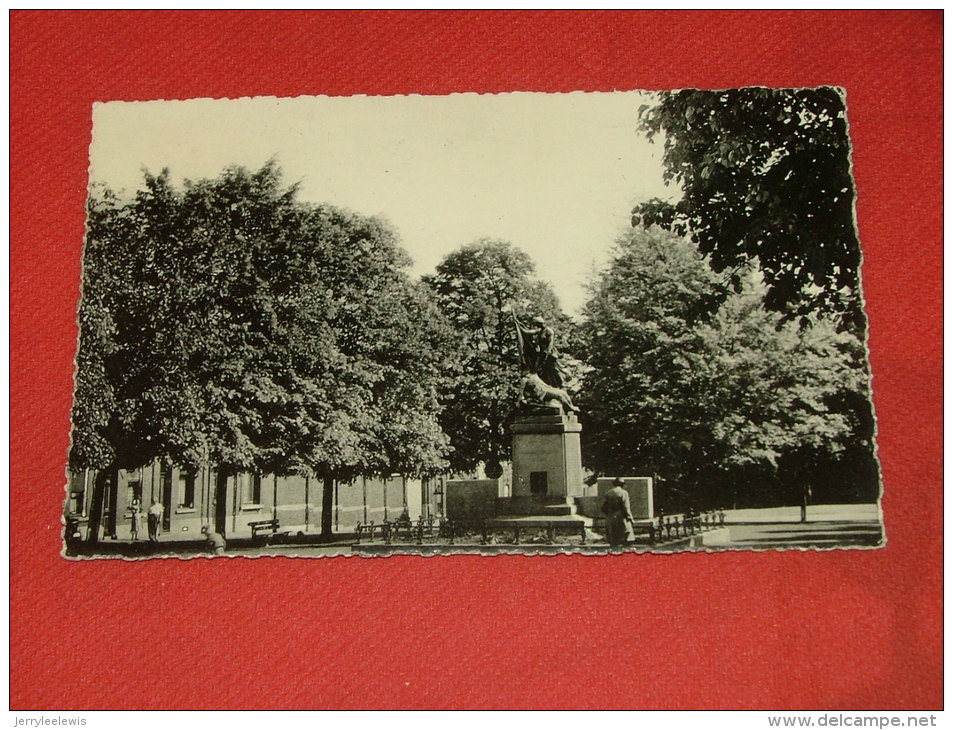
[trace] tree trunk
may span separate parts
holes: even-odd
[[[311,509],[310,476],[306,474],[305,479],[305,533],[309,532]]]
[[[807,509],[810,490],[808,486],[804,485],[802,488],[802,499],[800,509],[800,523],[807,523]]]
[[[325,538],[330,540],[332,536],[333,524],[334,492],[334,479],[330,477],[324,477],[323,482],[322,507],[321,516],[321,535]]]
[[[227,468],[219,467],[216,472],[215,495],[215,531],[224,536],[226,533],[227,511],[227,495],[228,479],[232,473]]]
[[[99,534],[102,522],[105,501],[109,484],[115,473],[115,467],[111,466],[96,472],[89,511],[88,532],[88,542],[94,544],[99,543]]]
[[[119,521],[118,508],[118,470],[114,468],[110,470],[109,479],[107,483],[107,498],[109,507],[108,514],[108,518],[106,522],[106,533],[113,539],[117,539],[117,530]]]

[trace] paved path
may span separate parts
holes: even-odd
[[[752,549],[809,548],[875,547],[884,544],[884,533],[878,504],[855,504],[851,505],[822,505],[808,506],[806,523],[800,523],[800,508],[796,506],[774,508],[731,510],[725,512],[725,521],[730,531],[730,543],[724,547],[731,549],[748,548]]]
[[[810,505],[807,509],[807,517],[808,523],[823,521],[864,522],[880,522],[879,506],[875,504],[850,504],[846,505]],[[773,508],[725,510],[726,524],[753,523],[800,523],[800,506],[786,506]]]
[[[861,504],[857,505],[825,505],[809,506],[806,523],[800,523],[800,509],[796,507],[732,510],[725,511],[725,521],[730,531],[730,544],[710,549],[745,549],[873,547],[883,544],[884,536],[878,504]],[[350,546],[355,540],[354,536],[339,534],[331,544],[298,543],[267,545],[255,544],[250,540],[229,540],[228,555],[251,557],[273,555],[292,557],[311,557],[353,554]],[[142,558],[161,556],[198,557],[205,553],[204,543],[197,541],[186,543],[161,543],[157,547],[145,542],[136,543],[105,541],[96,547],[87,546],[79,551],[87,556]]]
[[[734,548],[772,549],[777,548],[830,548],[853,547],[875,547],[883,542],[883,530],[878,521],[864,522],[853,521],[849,522],[828,521],[802,524],[783,523],[734,525],[730,526],[730,543],[725,547]]]

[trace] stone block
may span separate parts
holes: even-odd
[[[632,514],[636,520],[654,519],[653,481],[652,477],[622,477],[624,488],[629,495]],[[599,478],[597,484],[597,489],[600,500],[610,488],[615,478]]]
[[[535,529],[551,527],[558,529],[581,530],[583,526],[592,527],[592,520],[586,517],[574,514],[572,515],[551,516],[531,515],[522,516],[512,515],[503,515],[487,521],[487,526],[491,528],[512,528],[518,526],[522,529]]]
[[[566,516],[575,514],[575,507],[572,498],[562,497],[541,497],[533,495],[520,495],[496,499],[496,515],[514,515],[529,516],[533,515],[550,516]]]
[[[706,531],[701,533],[701,543],[705,546],[720,546],[730,544],[731,540],[730,528],[724,527]]]
[[[496,514],[496,501],[499,496],[500,487],[498,481],[494,479],[482,479],[478,480],[450,480],[446,482],[445,492],[446,506],[446,513],[448,518],[462,520],[473,520],[492,517]]]
[[[575,501],[578,513],[591,518],[600,519],[604,517],[602,510],[603,497],[599,496],[586,496],[576,497]]]

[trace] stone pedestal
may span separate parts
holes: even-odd
[[[499,496],[499,482],[495,479],[483,479],[481,480],[448,480],[445,485],[445,508],[447,517],[456,520],[476,520],[495,516],[496,512],[495,502]]]
[[[511,426],[513,437],[512,482],[512,497],[497,499],[498,522],[509,521],[523,523],[527,526],[568,527],[572,525],[591,525],[591,519],[577,514],[575,502],[584,492],[580,444],[581,426],[574,414],[564,414],[559,406],[542,406],[516,417]]]
[[[513,472],[512,497],[569,498],[583,495],[584,491],[580,444],[581,426],[574,414],[564,415],[559,408],[539,408],[535,412],[517,417],[510,428],[513,434]]]

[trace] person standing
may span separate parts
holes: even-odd
[[[225,555],[226,542],[223,536],[215,531],[211,526],[207,525],[202,527],[202,533],[206,535],[206,545],[210,553],[218,556]]]
[[[150,542],[158,543],[159,539],[158,536],[159,532],[159,528],[164,511],[163,505],[157,500],[153,498],[152,503],[148,511],[148,520],[149,538]]]
[[[602,510],[606,517],[606,537],[611,547],[621,547],[634,541],[633,523],[634,519],[631,511],[629,495],[624,488],[624,483],[622,479],[616,478],[611,489],[604,495]]]
[[[134,542],[138,541],[138,536],[141,529],[141,518],[142,512],[139,499],[133,499],[131,506],[131,540]]]

